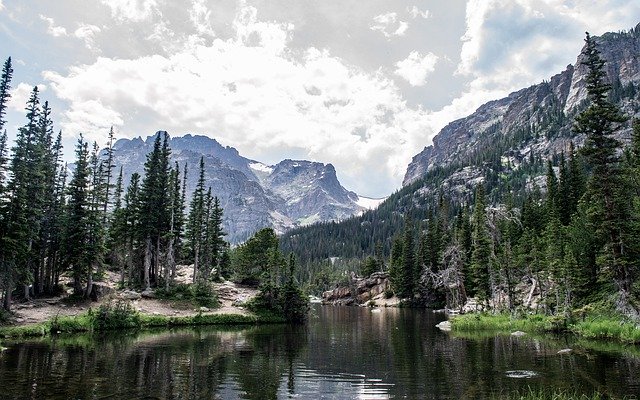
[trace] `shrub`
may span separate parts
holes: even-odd
[[[280,320],[295,323],[301,323],[305,321],[309,310],[309,299],[295,283],[289,282],[281,287],[267,283],[261,284],[259,294],[247,304],[248,308],[259,315],[263,319],[267,319],[275,321]]]
[[[194,305],[198,306],[202,306],[210,308],[214,308],[220,306],[213,286],[208,282],[199,282],[193,285],[185,284],[181,283],[170,287],[169,289],[161,288],[156,289],[155,293],[158,298],[169,300],[182,300],[190,302]]]
[[[136,328],[141,326],[140,315],[133,309],[129,303],[121,301],[111,304],[101,305],[95,314],[93,322],[95,330],[99,331],[124,328]]]

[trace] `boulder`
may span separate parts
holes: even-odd
[[[572,349],[568,348],[564,348],[566,349],[562,349],[557,352],[557,354],[561,355],[564,354],[570,354],[572,351]]]
[[[128,300],[132,301],[133,300],[137,300],[141,299],[142,295],[140,293],[130,290],[125,290],[119,294],[119,298],[124,300]]]
[[[199,308],[198,311],[201,312],[208,312],[211,310],[208,308],[203,306]]]
[[[94,283],[92,287],[92,291],[91,292],[90,297],[93,301],[97,301],[104,297],[112,294],[116,291],[112,288],[103,284],[95,283]]]
[[[437,324],[436,327],[443,331],[447,331],[447,332],[452,330],[452,326],[450,321],[446,320]]]
[[[147,288],[140,294],[142,298],[147,298],[151,299],[156,298],[155,292],[153,289],[149,288]]]
[[[521,337],[526,335],[526,333],[521,331],[516,331],[511,333],[511,336],[517,337]]]

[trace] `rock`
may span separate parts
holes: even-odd
[[[524,336],[527,334],[524,332],[520,331],[516,331],[511,333],[511,336],[520,337]]]
[[[90,297],[93,301],[97,301],[115,292],[113,288],[110,287],[103,284],[95,283],[94,283],[92,287],[92,291],[91,292]]]
[[[197,310],[200,312],[209,312],[210,310],[209,308],[202,306],[204,307],[201,307]]]
[[[142,297],[140,293],[130,290],[126,290],[119,294],[120,298],[124,300],[138,300]]]
[[[324,292],[322,296],[322,300],[323,304],[343,305],[360,305],[365,304],[385,292],[389,287],[388,273],[384,272],[376,272],[367,277],[362,278],[360,277],[352,276],[349,286],[339,286],[332,290]]]
[[[149,288],[147,288],[141,293],[141,297],[143,298],[147,298],[151,299],[156,298],[155,291]]]
[[[572,351],[572,349],[568,348],[564,348],[566,349],[562,349],[557,352],[557,354],[561,355],[564,354],[570,354]]]
[[[246,304],[245,300],[243,299],[236,299],[230,304],[235,307],[244,307]]]
[[[452,326],[450,321],[446,320],[437,324],[436,327],[443,331],[447,331],[447,332],[452,330]]]

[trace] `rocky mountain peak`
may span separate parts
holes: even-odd
[[[544,159],[567,149],[570,141],[579,147],[585,138],[574,135],[571,129],[574,117],[584,105],[586,98],[585,78],[588,68],[582,64],[584,57],[584,48],[574,65],[568,65],[565,70],[540,83],[510,94],[504,98],[488,102],[466,117],[449,123],[434,138],[432,143],[414,157],[408,167],[403,182],[403,187],[413,183],[435,167],[454,169],[453,174],[462,173],[470,179],[476,179],[488,172],[477,166],[469,169],[469,160],[490,148],[499,151],[502,145],[502,159],[511,168],[516,168],[528,157],[534,156]],[[628,32],[610,33],[594,38],[604,60],[609,81],[612,86],[612,100],[618,103],[629,116],[637,114],[640,101],[635,93],[640,81],[640,25]],[[624,140],[629,134],[629,129],[623,129],[618,136]],[[474,176],[467,176],[472,171],[476,171]]]
[[[172,162],[177,161],[182,168],[186,164],[188,169],[187,180],[187,194],[191,194],[196,187],[200,157],[204,157],[206,184],[220,200],[225,212],[225,230],[230,233],[228,239],[233,243],[241,242],[262,227],[274,227],[279,233],[298,226],[320,221],[339,220],[362,212],[365,208],[358,204],[359,196],[345,189],[339,182],[333,165],[303,160],[284,160],[273,166],[243,157],[235,148],[223,145],[209,136],[188,134],[181,137],[170,137],[170,146],[172,150]],[[142,175],[147,153],[152,150],[154,141],[158,134],[165,135],[163,130],[145,138],[121,139],[114,144],[116,169],[122,166],[125,183],[129,182],[131,174],[137,172]]]

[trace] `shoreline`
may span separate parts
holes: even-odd
[[[122,329],[137,330],[143,330],[153,328],[164,328],[197,326],[278,324],[287,322],[282,318],[271,314],[239,313],[214,313],[177,316],[171,315],[161,315],[136,312],[128,314],[129,319],[115,321],[108,326],[100,325],[97,310],[71,316],[58,316],[46,321],[38,323],[0,327],[0,339],[16,339],[42,337],[65,333],[90,333],[105,332]]]
[[[528,315],[523,317],[514,318],[507,314],[470,313],[452,316],[447,320],[451,323],[451,331],[455,333],[488,332],[516,335],[523,333],[541,333],[545,334],[562,333],[571,333],[580,338],[595,340],[613,340],[623,344],[640,345],[640,325],[622,318],[615,318],[610,316],[588,315],[578,320],[568,320],[562,317],[537,314]]]

